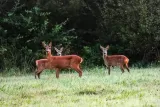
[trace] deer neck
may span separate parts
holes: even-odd
[[[106,66],[108,66],[108,64],[107,59],[108,55],[104,54],[103,55],[103,59]]]
[[[107,57],[109,56],[103,53],[103,58],[105,61],[106,56]]]
[[[47,52],[47,59],[51,59],[52,56],[51,52]]]

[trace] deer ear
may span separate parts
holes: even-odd
[[[109,49],[109,45],[107,45],[106,49],[108,50]]]
[[[60,49],[61,53],[63,51],[63,47],[61,47]]]
[[[46,45],[44,41],[43,40],[42,45],[45,49]]]
[[[50,48],[52,46],[52,42],[50,42],[49,44]]]
[[[54,48],[57,53],[59,51],[55,46]]]
[[[103,48],[100,44],[100,49],[103,50]]]

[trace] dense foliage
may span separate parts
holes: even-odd
[[[140,63],[143,64],[148,64],[154,62],[158,62],[160,59],[160,18],[160,0],[125,0],[127,1],[119,0],[53,0],[1,0],[0,3],[0,69],[10,68],[15,67],[22,68],[33,68],[35,59],[43,58],[45,54],[41,45],[42,40],[47,42],[52,41],[54,46],[61,44],[64,48],[64,54],[78,54],[84,58],[84,65],[102,65],[103,61],[101,52],[99,48],[100,44],[104,46],[110,45],[109,54],[123,54],[130,58],[130,64]]]

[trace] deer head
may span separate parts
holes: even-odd
[[[54,46],[55,51],[56,51],[58,56],[62,56],[63,47],[60,48],[60,50],[55,47]]]
[[[44,47],[46,52],[51,52],[52,43],[51,41],[48,45],[44,42],[42,42],[42,46]]]
[[[105,54],[107,57],[107,52],[109,48],[109,46],[108,44],[106,48],[105,48],[100,45],[100,49],[101,49],[103,53],[103,57]]]

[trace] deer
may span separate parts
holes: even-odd
[[[45,49],[47,57],[46,59],[41,59],[38,61],[44,63],[42,64],[38,64],[43,66],[38,66],[37,70],[36,68],[35,76],[35,78],[37,74],[39,79],[40,79],[40,75],[44,69],[52,69],[56,70],[56,78],[59,78],[59,73],[61,69],[66,69],[70,68],[76,71],[79,75],[79,77],[81,77],[83,72],[80,67],[80,65],[83,61],[83,57],[82,59],[81,57],[77,55],[73,55],[57,56],[53,56],[51,53],[52,42],[51,41],[48,45],[43,42],[42,41],[42,45]]]
[[[41,72],[39,71],[42,71],[48,68],[49,70],[49,64],[47,59],[38,59],[40,60],[36,60],[36,69],[35,80],[38,75],[38,78],[40,78],[40,74]],[[57,56],[62,56],[63,47],[62,47],[59,49],[58,50],[55,46],[54,49],[56,50],[57,54]],[[38,72],[40,73],[37,73]],[[37,75],[37,76],[36,77],[36,75]]]
[[[115,66],[119,66],[122,72],[123,74],[124,72],[124,68],[127,69],[128,72],[130,73],[129,67],[128,66],[129,60],[126,56],[122,55],[108,55],[107,52],[109,48],[109,45],[105,46],[107,47],[105,48],[100,45],[100,49],[102,50],[104,63],[105,64],[107,69],[108,69],[108,73],[110,76],[110,67],[113,66],[111,67]]]

